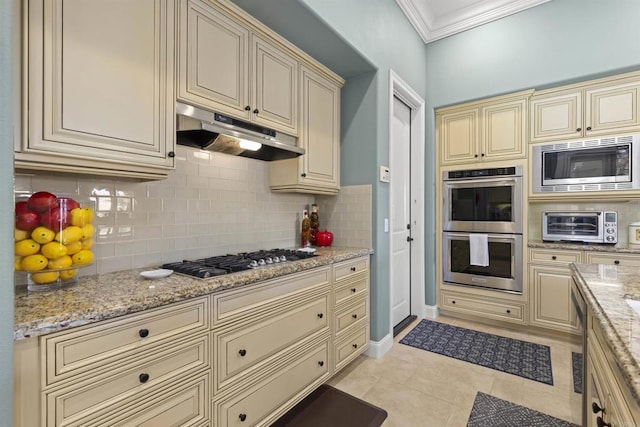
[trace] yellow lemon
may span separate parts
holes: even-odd
[[[26,239],[15,243],[14,249],[15,255],[20,256],[27,256],[35,254],[40,250],[40,244],[31,239]]]
[[[31,280],[36,283],[39,284],[46,284],[54,282],[60,277],[60,273],[53,271],[52,272],[32,273],[31,276]]]
[[[71,255],[75,254],[81,250],[83,249],[83,245],[81,241],[76,241],[66,245],[67,249],[67,255]]]
[[[16,228],[14,232],[14,240],[17,242],[23,240],[24,240],[30,237],[28,231],[22,230]]]
[[[51,269],[58,269],[71,267],[73,262],[71,257],[68,255],[66,255],[61,257],[54,259],[49,260],[47,268]]]
[[[70,221],[72,226],[83,226],[92,222],[95,216],[93,209],[86,207],[80,207],[82,208],[77,208],[70,211],[70,215],[71,219]]]
[[[95,227],[91,224],[87,224],[83,226],[82,227],[82,239],[84,240],[89,239],[93,237],[95,233]]]
[[[42,270],[47,267],[48,262],[47,258],[40,254],[33,254],[35,255],[30,255],[23,258],[21,264],[22,269],[29,272],[38,271]]]
[[[94,243],[93,239],[87,239],[81,241],[82,247],[82,249],[91,249]]]
[[[35,241],[40,244],[45,244],[53,241],[56,233],[54,231],[47,228],[43,226],[39,226],[33,230],[31,234],[31,238]]]
[[[55,240],[65,245],[81,240],[83,235],[82,228],[78,226],[69,226],[56,233]]]
[[[17,271],[21,271],[22,269],[21,263],[23,258],[24,257],[18,256],[14,256],[14,270]]]
[[[85,265],[90,264],[93,260],[94,256],[92,252],[89,250],[82,250],[72,256],[72,261],[73,259],[74,264],[81,265]]]
[[[69,280],[73,278],[77,273],[77,271],[76,269],[73,269],[69,270],[65,270],[60,272],[60,278],[63,280]]]
[[[41,254],[45,256],[48,259],[56,259],[61,257],[67,255],[67,247],[59,242],[54,241],[46,244],[42,246],[41,250]]]

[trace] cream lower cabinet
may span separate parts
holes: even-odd
[[[132,2],[125,0],[104,1],[30,0],[24,2],[24,54],[22,111],[23,115],[23,138],[15,143],[15,169],[55,171],[158,179],[165,177],[174,166],[175,134],[174,59],[175,13],[173,0],[159,0]]]
[[[256,123],[294,136],[298,136],[298,83],[299,63],[297,58],[287,52],[288,47],[275,41],[276,36],[228,1],[179,0],[178,81],[178,99],[204,108]]]
[[[589,311],[587,326],[587,337],[586,386],[584,390],[587,407],[587,414],[586,427],[593,427],[609,426],[614,427],[625,427],[636,426],[640,424],[640,408],[636,402],[615,362],[615,358],[612,351],[608,346],[602,332],[593,316]],[[594,410],[594,404],[598,407]]]
[[[631,74],[596,80],[584,83],[536,92],[530,101],[531,121],[531,142],[541,142],[604,136],[614,134],[640,132],[640,75],[631,72]]]
[[[213,366],[213,396],[212,407],[215,426],[268,426],[310,392],[329,378],[331,374],[331,297],[332,269],[327,266],[269,281],[245,288],[212,295],[214,318],[211,334],[214,359]]]
[[[574,262],[580,262],[581,256],[580,251],[564,251],[537,249],[531,249],[529,253],[530,264],[529,262],[530,314],[531,325],[557,330],[562,332],[579,333],[576,314],[571,301],[571,287],[572,275],[568,264]]]
[[[334,344],[333,371],[338,372],[367,349],[369,345],[370,324],[369,287],[369,257],[346,261],[334,265],[334,277],[335,281],[333,289],[334,310],[333,331]]]
[[[142,425],[195,426],[207,425],[209,421],[210,399],[210,364],[209,305],[207,296],[134,315],[17,342],[14,347],[16,360],[14,388],[15,402],[15,425],[26,427],[37,426],[95,426],[112,425],[125,426]],[[38,394],[42,407],[38,406]]]
[[[440,166],[463,163],[475,163],[479,161],[491,161],[526,158],[528,105],[532,91],[524,91],[506,96],[487,99],[481,101],[463,104],[443,108],[436,110],[436,118],[438,149],[440,154],[439,158]]]
[[[297,158],[270,162],[270,186],[272,191],[296,192],[322,194],[338,194],[340,183],[340,166],[339,161],[340,139],[340,88],[343,82],[337,79],[330,79],[308,67],[301,66],[301,94],[300,99],[302,119],[300,127],[299,146],[305,149],[305,154]]]

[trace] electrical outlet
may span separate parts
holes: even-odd
[[[380,176],[379,180],[382,182],[390,183],[390,172],[389,167],[385,166],[380,166]]]

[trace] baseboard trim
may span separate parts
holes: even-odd
[[[439,310],[437,306],[438,305],[425,305],[425,316],[423,317],[430,319],[436,319],[439,315]]]
[[[387,352],[391,350],[393,343],[393,338],[391,334],[388,334],[379,341],[369,341],[369,348],[365,352],[366,355],[372,358],[380,358],[386,354]]]

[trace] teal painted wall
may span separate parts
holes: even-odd
[[[389,70],[392,69],[421,96],[425,97],[426,51],[422,41],[394,1],[390,0],[299,0],[306,5],[373,65],[377,71],[348,79],[342,98],[342,114],[341,185],[371,184],[373,189],[373,241],[375,253],[372,257],[371,268],[371,340],[378,341],[390,333],[389,254],[388,234],[383,232],[384,219],[389,217],[389,185],[378,181],[378,165],[389,165]]]
[[[13,286],[13,139],[12,128],[13,124],[12,101],[12,19],[12,0],[0,0],[0,151],[0,279],[0,335],[0,415],[0,426],[11,426],[13,407],[13,369],[12,365],[13,351],[13,305],[14,299]]]
[[[550,87],[640,68],[640,2],[632,0],[554,0],[547,3],[483,26],[428,44],[426,70],[427,150],[425,169],[434,170],[434,143],[435,139],[434,108],[480,98],[531,88]],[[435,272],[427,270],[426,304],[435,304]],[[427,201],[434,199],[434,174],[427,174]],[[434,208],[428,202],[426,207],[427,227],[433,227]],[[432,252],[427,254],[427,259],[433,259]],[[428,269],[435,266],[428,263]]]

